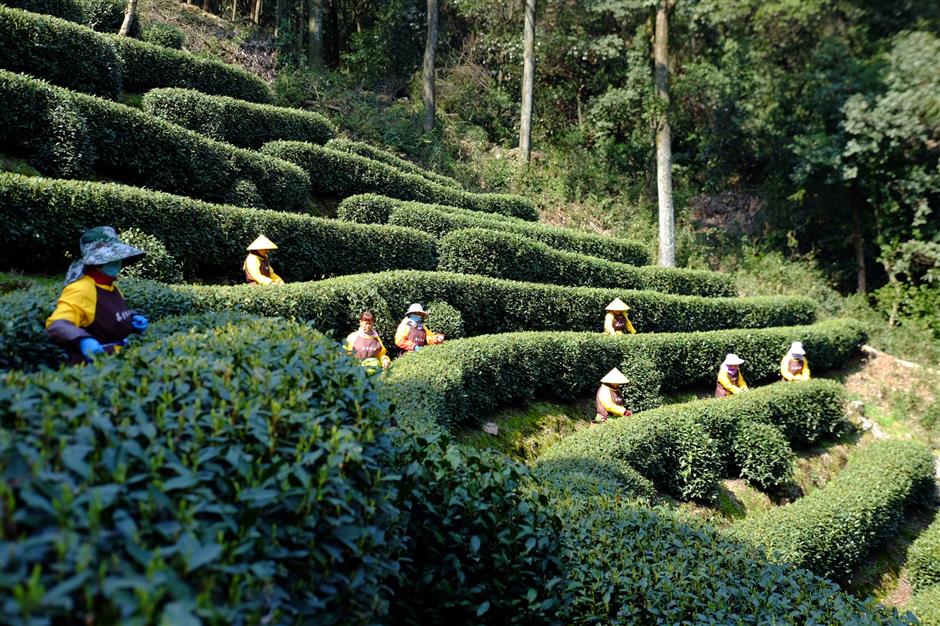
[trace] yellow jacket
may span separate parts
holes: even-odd
[[[247,279],[252,282],[259,284],[282,284],[285,282],[274,271],[272,267],[268,263],[268,274],[263,273],[262,264],[263,259],[257,255],[249,253],[246,258],[243,268]]]
[[[366,335],[360,329],[349,334],[343,343],[343,347],[349,355],[357,358],[361,358],[363,365],[369,366],[380,365],[387,368],[391,362],[383,343],[377,333],[370,335]],[[357,338],[362,340],[373,341],[378,344],[378,348],[372,356],[360,357],[356,352],[356,342]]]
[[[621,417],[625,415],[626,411],[625,407],[615,403],[613,397],[611,388],[607,385],[602,384],[597,393],[596,398],[597,402],[611,415]]]
[[[604,333],[610,335],[620,335],[624,332],[615,329],[613,325],[615,315],[611,312],[607,312],[604,323]],[[636,334],[636,331],[627,314],[625,312],[623,315],[626,321],[626,330],[631,334]]]
[[[407,317],[402,320],[397,328],[395,336],[395,344],[401,349],[405,351],[414,351],[414,347],[422,345],[417,340],[423,332],[425,335],[425,342],[423,345],[430,345],[442,343],[443,339],[422,323],[420,328]]]
[[[789,368],[791,357],[789,353],[781,359],[780,369],[781,375],[785,381],[803,381],[810,380],[811,376],[808,361],[804,356],[803,363],[801,372],[793,374]]]
[[[82,360],[78,348],[81,340],[85,338],[94,338],[102,344],[118,344],[136,331],[131,323],[136,312],[128,308],[119,289],[112,279],[101,278],[101,282],[87,274],[65,286],[56,304],[56,308],[45,323],[47,336],[53,342],[70,352],[73,363]]]
[[[748,387],[743,376],[743,374],[739,369],[736,386],[732,381],[731,382],[727,369],[722,365],[718,377],[718,384],[726,390],[731,395],[737,394],[748,389]]]

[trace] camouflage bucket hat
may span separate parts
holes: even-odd
[[[66,277],[65,284],[69,284],[80,278],[84,272],[85,266],[94,265],[102,265],[116,261],[121,261],[126,265],[140,260],[146,253],[139,249],[121,242],[116,232],[112,227],[100,226],[85,231],[80,238],[80,244],[81,258],[70,265]]]

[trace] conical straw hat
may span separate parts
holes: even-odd
[[[611,302],[607,305],[606,310],[609,311],[621,312],[630,310],[630,306],[625,303],[618,297]]]
[[[277,245],[272,242],[266,237],[263,235],[259,235],[247,248],[248,251],[263,250],[274,250],[278,248]]]
[[[629,383],[629,381],[616,367],[607,373],[601,380],[601,383],[612,385],[621,385]]]
[[[743,364],[745,361],[737,355],[733,353],[728,353],[723,361],[722,365],[729,366],[735,366]]]

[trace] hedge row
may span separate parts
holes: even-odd
[[[193,199],[119,185],[27,177],[13,174],[0,174],[0,203],[4,208],[4,227],[0,235],[0,265],[40,271],[65,266],[63,251],[77,252],[77,239],[86,228],[105,223],[120,231],[136,228],[158,238],[179,263],[185,277],[224,278],[243,282],[242,266],[248,245],[262,232],[280,246],[271,256],[276,270],[286,280],[302,280],[353,272],[376,272],[397,268],[434,268],[437,257],[433,239],[424,232],[392,226],[367,226],[296,214],[210,204]]]
[[[322,330],[332,330],[341,336],[355,328],[361,310],[370,308],[378,317],[377,329],[390,346],[396,326],[410,303],[418,302],[431,307],[432,328],[454,337],[531,330],[570,329],[601,332],[604,306],[615,297],[622,297],[635,308],[630,314],[640,332],[686,332],[726,328],[731,324],[742,328],[806,324],[813,321],[814,305],[804,298],[759,298],[713,299],[665,295],[652,292],[623,292],[529,284],[466,275],[421,271],[395,271],[335,278],[315,283],[289,284],[274,289],[258,289],[251,286],[167,286],[121,279],[122,288],[131,304],[155,318],[190,310],[206,311],[236,309],[259,315],[277,315],[309,321]],[[41,288],[33,293],[13,294],[0,299],[0,306],[9,322],[0,326],[0,368],[27,368],[57,361],[59,354],[44,338],[41,325],[59,292]],[[21,269],[29,269],[30,258],[46,267],[66,266],[67,258],[51,256],[74,248],[74,239],[80,231],[66,232],[14,218],[0,236],[0,260]],[[321,239],[333,236],[355,244],[348,231],[315,228],[319,220],[274,214],[280,219],[263,222],[277,242],[292,241],[292,228],[326,250],[337,250],[335,257],[320,253],[292,258],[293,250],[308,251],[304,241],[278,250],[273,257],[276,269],[289,277],[325,257],[342,260],[342,250]],[[225,249],[210,234],[200,243],[195,234],[177,229],[172,234],[162,231],[171,251],[187,261],[187,272],[203,276],[208,263],[231,258],[216,270],[229,276],[241,268],[241,246],[228,245],[235,240],[230,233],[221,239]],[[67,189],[69,201],[80,207],[110,206],[103,198],[114,186],[29,180],[0,176],[0,197],[10,208],[13,217],[26,200],[47,198],[47,190]],[[169,197],[157,204],[146,192],[129,191],[123,198],[135,215],[148,214],[144,201],[170,216],[187,213],[174,207],[192,205]],[[237,209],[211,206],[206,209],[233,234],[257,225],[264,212],[244,210],[244,223],[231,222],[221,216],[240,215]],[[416,238],[415,255],[402,263],[434,263],[421,255],[426,245]],[[400,257],[382,255],[405,251],[398,247],[385,246],[374,261],[398,262]],[[195,258],[186,254],[186,244],[206,251]],[[36,234],[40,232],[58,243],[48,248]],[[48,206],[56,208],[62,196],[54,195]],[[452,307],[452,311],[441,320],[442,309]],[[16,186],[8,190],[3,181],[14,181]],[[687,358],[699,358],[692,347]],[[21,215],[36,215],[21,208]],[[795,334],[786,341],[801,337]]]
[[[56,17],[81,24],[99,32],[116,33],[122,26],[126,8],[126,3],[121,0],[5,0],[5,4],[12,7],[32,12]]]
[[[743,521],[733,527],[733,535],[766,549],[772,558],[782,562],[795,564],[830,578],[844,579],[869,551],[894,532],[903,516],[905,506],[911,502],[925,496],[934,482],[934,457],[929,449],[916,443],[891,440],[875,441],[854,455],[844,470],[822,489],[817,490],[789,505]]]
[[[927,588],[914,594],[907,607],[909,611],[913,612],[919,619],[921,626],[940,626],[940,584],[935,584]]]
[[[112,98],[121,92],[142,93],[157,87],[183,87],[211,94],[224,95],[255,102],[271,102],[271,91],[261,79],[238,67],[127,37],[95,32],[89,28],[58,18],[0,6],[0,34],[5,45],[0,49],[0,67],[46,79],[64,87]]]
[[[547,245],[524,236],[481,228],[469,228],[450,232],[439,243],[441,270],[497,277],[513,280],[564,285],[649,290],[688,295],[715,297],[735,295],[733,283],[729,275],[709,271],[654,267],[636,267],[599,258],[570,252],[554,250]]]
[[[909,548],[907,561],[908,575],[911,585],[917,592],[931,586],[940,584],[940,514],[934,521],[917,539]]]
[[[506,217],[495,217],[491,214],[483,215],[479,212],[447,206],[404,201],[372,194],[349,196],[341,202],[336,213],[339,219],[364,223],[388,223],[411,226],[433,234],[439,238],[454,230],[478,227],[517,234],[542,242],[555,249],[584,254],[632,265],[646,265],[650,263],[651,257],[645,246],[636,242]]]
[[[585,498],[581,493],[558,495],[554,489],[548,489],[551,507],[562,520],[561,555],[571,593],[558,616],[564,624],[579,626],[602,624],[625,626],[636,624],[837,624],[841,625],[914,624],[915,620],[873,601],[865,602],[843,592],[837,585],[807,571],[769,562],[758,550],[731,540],[704,526],[676,520],[675,513],[663,507],[650,508],[608,493]]]
[[[334,138],[326,144],[329,149],[347,152],[387,164],[405,173],[420,176],[439,184],[459,190],[463,189],[459,182],[453,179],[422,168],[409,161],[401,158],[390,152],[375,147],[367,143],[355,141],[345,138]]]
[[[305,211],[308,201],[309,182],[305,173],[294,165],[269,156],[220,143],[127,106],[49,85],[42,81],[0,70],[0,143],[26,151],[37,168],[45,174],[67,178],[83,178],[92,173],[130,184],[212,201],[275,208],[287,211]]]
[[[95,623],[233,624],[237,623],[398,624],[441,623],[446,618],[473,624],[484,602],[496,621],[525,616],[524,623],[546,623],[562,602],[557,523],[531,488],[524,468],[482,453],[462,451],[435,437],[407,437],[388,429],[389,409],[359,365],[336,350],[335,342],[304,326],[276,320],[243,320],[220,329],[185,332],[139,345],[88,366],[30,375],[6,374],[0,387],[0,496],[5,555],[0,564],[0,588],[4,613],[25,623],[72,622],[76,615],[95,615]]]
[[[151,114],[217,140],[245,148],[257,149],[267,142],[280,139],[304,141],[317,144],[324,144],[336,135],[337,129],[333,123],[318,113],[244,101],[225,96],[213,96],[187,89],[167,88],[151,90],[145,94],[142,103],[144,110]]]
[[[842,421],[845,393],[840,385],[827,381],[811,381],[804,384],[774,384],[733,398],[701,400],[649,410],[627,419],[610,420],[604,425],[574,433],[550,448],[538,459],[539,464],[579,459],[593,459],[600,463],[615,464],[623,471],[628,467],[636,469],[660,490],[684,499],[708,499],[713,495],[721,476],[733,472],[764,487],[776,486],[790,478],[792,454],[787,443],[802,444],[816,441],[832,433]]]
[[[473,210],[507,215],[533,221],[537,220],[537,212],[532,202],[524,197],[500,194],[476,194],[444,186],[420,176],[404,173],[389,165],[354,154],[301,142],[275,141],[267,144],[262,148],[262,152],[299,165],[310,177],[314,194],[344,198],[359,193],[375,193],[405,200],[412,200],[450,205]]]
[[[779,360],[795,337],[800,337],[818,372],[840,366],[857,353],[865,337],[859,325],[851,321],[835,320],[811,326],[676,334],[638,335],[615,338],[583,333],[511,333],[452,341],[403,358],[390,371],[387,382],[390,396],[395,398],[401,418],[427,420],[448,427],[472,423],[499,407],[543,397],[573,399],[593,394],[601,377],[614,366],[620,368],[634,383],[627,386],[626,404],[635,410],[651,408],[658,404],[660,390],[672,390],[698,385],[713,385],[723,356],[732,349],[750,360],[743,372],[750,383],[762,382],[779,377]]]

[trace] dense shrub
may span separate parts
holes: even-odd
[[[98,33],[72,22],[0,6],[0,41],[5,42],[0,48],[0,67],[17,72],[23,72],[41,77],[59,85],[111,99],[116,98],[122,91],[123,66],[115,47]]]
[[[846,625],[913,624],[913,620],[899,617],[896,612],[874,602],[866,603],[842,592],[837,585],[803,570],[768,562],[757,550],[729,540],[708,528],[675,520],[673,511],[663,508],[648,508],[609,494],[586,497],[577,492],[567,497],[553,497],[551,507],[562,518],[561,553],[570,595],[557,617],[564,624],[578,625],[611,624],[617,626],[640,624],[834,624]]]
[[[243,100],[266,103],[273,99],[270,90],[261,79],[238,67],[127,37],[95,32],[90,29],[58,18],[2,7],[0,11],[0,33],[5,44],[0,51],[0,67],[28,73],[68,88],[113,98],[122,90],[133,93],[142,93],[156,87],[184,87],[210,94],[225,95]]]
[[[645,245],[636,242],[502,216],[446,206],[404,201],[371,194],[362,194],[344,199],[338,207],[337,216],[342,219],[364,223],[390,223],[400,225],[408,225],[441,237],[454,230],[477,227],[519,234],[544,243],[552,248],[594,256],[631,265],[647,265],[651,259]]]
[[[181,50],[185,41],[185,35],[182,30],[177,27],[170,24],[160,23],[156,23],[146,26],[141,33],[141,39],[145,42],[177,50]]]
[[[776,426],[766,423],[745,421],[738,429],[733,443],[735,463],[740,469],[740,475],[762,489],[779,487],[790,480],[795,456],[785,436]]]
[[[33,161],[35,165],[49,176],[68,178],[81,178],[90,176],[97,156],[84,118],[70,101],[63,100],[53,105],[45,114],[45,125],[43,134],[36,141]]]
[[[730,276],[708,271],[653,267],[636,267],[599,258],[570,252],[554,250],[544,243],[519,235],[480,228],[469,228],[450,232],[439,243],[441,270],[497,277],[513,280],[565,285],[650,290],[689,295],[712,296],[734,296],[733,282]]]
[[[146,252],[146,257],[124,268],[123,275],[139,278],[155,280],[165,283],[181,283],[183,279],[178,260],[168,251],[160,239],[136,228],[130,228],[119,233],[121,240],[125,243],[140,249]]]
[[[651,500],[657,496],[653,483],[626,463],[620,463],[597,459],[592,456],[582,457],[563,457],[541,460],[533,469],[533,473],[543,491],[556,494],[589,496],[603,494],[647,500]]]
[[[309,188],[307,175],[294,165],[275,158],[215,141],[127,106],[49,85],[41,81],[0,70],[0,142],[36,153],[55,140],[49,122],[50,115],[64,106],[69,106],[83,126],[74,129],[87,134],[87,142],[69,137],[56,153],[63,161],[83,160],[98,175],[134,185],[216,201],[227,201],[233,187],[241,180],[251,181],[268,207],[289,211],[306,211]],[[88,144],[94,147],[94,154],[71,155],[75,146]],[[65,123],[73,117],[61,117]]]
[[[903,516],[905,505],[925,495],[928,486],[932,485],[934,473],[934,459],[930,450],[916,443],[893,440],[875,442],[855,453],[844,470],[822,489],[815,491],[791,504],[742,521],[733,528],[734,535],[764,548],[776,560],[797,565],[831,578],[843,578],[874,547],[893,533]]]
[[[428,312],[428,325],[434,332],[443,334],[450,339],[455,339],[462,338],[466,336],[464,323],[462,313],[446,302],[432,301],[426,304],[425,307]]]
[[[915,614],[920,620],[921,626],[940,626],[940,584],[935,584],[927,588],[914,594],[909,603],[907,609]]]
[[[385,163],[405,173],[421,176],[439,184],[457,189],[462,189],[460,183],[453,179],[422,168],[409,161],[403,159],[388,151],[382,150],[364,142],[355,141],[345,138],[333,138],[325,146],[333,150],[349,152],[366,158]]]
[[[908,577],[913,588],[918,591],[925,589],[930,586],[940,584],[940,515],[934,521],[917,539],[909,548],[907,561]]]
[[[61,265],[64,251],[73,250],[82,231],[94,225],[108,224],[120,230],[136,228],[160,240],[175,258],[185,277],[223,277],[243,282],[242,268],[248,244],[262,232],[280,246],[272,255],[273,267],[286,280],[309,279],[349,272],[378,271],[400,267],[432,269],[436,260],[434,243],[430,236],[416,230],[390,226],[367,226],[302,215],[210,204],[177,196],[112,184],[62,181],[0,173],[0,204],[4,205],[5,227],[0,234],[0,262],[25,269],[46,269]]]
[[[713,383],[727,346],[738,342],[753,351],[774,354],[786,349],[794,332],[804,337],[804,345],[813,345],[817,371],[843,365],[849,356],[856,353],[863,334],[850,322],[834,321],[813,326],[742,331],[721,331],[681,334],[639,335],[617,338],[581,333],[511,333],[447,342],[399,360],[388,374],[388,386],[396,401],[401,418],[425,420],[447,426],[470,423],[507,404],[531,401],[535,396],[572,399],[593,394],[601,377],[613,367],[619,367],[634,383],[627,386],[627,401],[635,411],[657,405],[659,388],[672,390],[699,384]],[[776,375],[779,358],[774,358],[751,370],[751,382],[761,382]],[[674,356],[693,349],[701,361],[673,361]],[[731,404],[727,407],[740,407],[743,412],[754,415],[755,409],[747,402]],[[827,394],[825,387],[807,387],[807,393]],[[791,400],[787,406],[799,409],[805,404]],[[765,414],[776,417],[780,413],[768,408]],[[803,416],[794,416],[795,423],[802,423]],[[821,433],[828,427],[820,423]],[[700,363],[708,364],[698,371]]]
[[[537,212],[531,201],[518,196],[494,194],[475,194],[441,185],[420,176],[404,173],[384,163],[349,153],[301,142],[276,141],[266,144],[261,151],[296,164],[309,174],[315,194],[338,197],[347,197],[355,194],[374,193],[401,199],[450,205],[483,212],[503,214],[532,221],[537,220]]]
[[[34,13],[48,15],[60,18],[69,21],[78,23],[82,23],[82,10],[80,4],[75,0],[4,0],[5,5]]]
[[[337,132],[335,125],[319,113],[247,102],[224,96],[212,96],[188,89],[167,88],[149,91],[143,98],[143,109],[156,116],[217,140],[227,142],[243,148],[259,148],[265,143],[280,139],[304,141],[319,144],[329,141]]]
[[[66,356],[64,352],[46,339],[44,331],[44,322],[52,312],[59,288],[44,287],[18,290],[0,296],[0,366],[0,370],[13,369],[32,369],[42,366],[55,366],[65,361]]]
[[[81,23],[86,26],[96,31],[104,33],[117,33],[123,24],[127,4],[122,0],[78,0],[82,16]],[[130,36],[138,35],[139,25],[135,23],[131,27]]]

